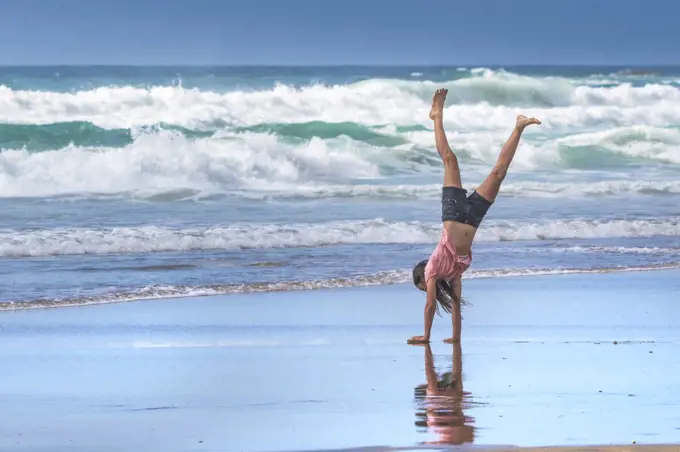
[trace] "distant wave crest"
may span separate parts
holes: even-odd
[[[93,229],[79,228],[28,230],[0,230],[0,257],[18,257],[62,255],[161,252],[197,250],[225,250],[309,247],[355,244],[432,243],[437,241],[441,232],[441,224],[433,223],[390,221],[382,219],[371,219],[320,223],[241,225],[179,229],[156,226]],[[477,240],[483,242],[539,240],[556,240],[577,238],[680,236],[680,218],[672,217],[661,219],[617,220],[565,220],[534,222],[506,222],[490,220],[479,231]]]

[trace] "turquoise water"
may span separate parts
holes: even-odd
[[[485,177],[519,112],[539,117],[544,123],[526,134],[501,195],[479,233],[470,277],[674,267],[680,262],[680,68],[566,68],[349,67],[327,68],[46,67],[0,69],[0,301],[30,305],[96,303],[139,298],[379,284],[408,281],[412,264],[428,256],[439,235],[441,169],[427,115],[432,92],[441,85],[450,89],[445,119],[450,140],[461,160],[464,186],[471,190]]]

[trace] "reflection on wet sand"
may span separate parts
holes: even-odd
[[[429,344],[424,346],[425,356],[425,369],[427,384],[418,385],[415,389],[416,409],[416,425],[422,432],[432,432],[436,434],[438,440],[426,442],[426,444],[450,444],[459,445],[469,443],[473,443],[475,434],[474,418],[465,415],[464,410],[471,406],[471,395],[463,390],[462,365],[462,350],[460,344],[453,344],[451,372],[446,372],[439,376],[436,371],[431,348]]]

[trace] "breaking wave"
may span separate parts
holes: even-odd
[[[441,162],[434,149],[428,110],[433,89],[440,86],[448,86],[450,99],[445,116],[449,138],[465,168],[492,165],[519,111],[540,117],[544,125],[527,132],[512,167],[521,170],[594,170],[665,165],[675,168],[680,164],[680,88],[674,79],[650,78],[644,84],[626,75],[610,75],[611,80],[529,76],[478,68],[447,82],[377,78],[342,84],[273,85],[247,89],[184,88],[180,85],[132,86],[104,86],[67,92],[18,89],[0,85],[0,197],[58,196],[68,194],[95,194],[164,195],[178,190],[201,194],[257,194],[259,187],[268,187],[270,194],[296,196],[300,191],[332,196],[337,185],[339,197],[354,189],[364,197],[373,189],[381,196],[381,187],[346,189],[359,180],[441,172]],[[651,181],[646,185],[613,186],[612,192],[649,194],[677,192],[673,183]],[[410,197],[395,190],[387,189],[387,196]],[[556,185],[547,192],[569,193]],[[607,187],[600,186],[601,193],[608,193]]]
[[[337,187],[339,197],[355,191],[361,196],[370,195],[371,191],[397,197],[410,197],[409,193],[432,193],[431,187],[425,186],[400,193],[398,188],[380,188],[386,179],[396,176],[441,173],[441,160],[431,147],[431,134],[427,132],[388,133],[357,127],[355,131],[325,133],[325,138],[313,137],[315,132],[296,131],[306,138],[291,141],[274,133],[257,133],[252,131],[226,132],[199,137],[176,130],[160,128],[126,131],[87,130],[81,138],[88,141],[89,132],[103,134],[95,140],[132,140],[122,147],[69,145],[62,149],[37,152],[25,148],[0,151],[0,197],[56,196],[70,194],[124,194],[144,196],[150,192],[155,195],[183,190],[201,194],[238,194],[246,190],[254,196],[263,191],[271,195],[292,196],[309,193],[313,196],[333,196]],[[628,129],[578,134],[536,142],[526,141],[514,164],[518,169],[561,168],[592,170],[637,165],[680,164],[680,130],[636,126]],[[584,194],[660,194],[677,192],[677,182],[659,181],[604,181],[570,188],[568,183],[559,182],[526,184],[527,190],[540,195],[542,191],[569,195],[580,190]],[[453,138],[467,175],[471,167],[487,170],[495,160],[503,139],[484,133],[470,134]],[[363,179],[381,179],[380,184],[372,183],[372,187],[347,188]],[[403,137],[408,135],[409,144],[397,144]]]
[[[128,86],[105,86],[72,92],[57,92],[14,89],[0,85],[0,122],[23,124],[47,124],[60,122],[87,121],[105,128],[125,128],[156,123],[175,124],[191,128],[212,127],[230,124],[249,126],[264,123],[277,123],[284,117],[286,122],[299,123],[314,121],[335,122],[357,122],[363,124],[419,124],[427,122],[428,105],[434,88],[443,86],[449,89],[452,117],[459,126],[469,128],[486,124],[507,127],[507,122],[498,123],[499,119],[511,118],[515,107],[531,108],[537,113],[552,109],[573,109],[572,114],[579,114],[579,124],[584,125],[583,121],[605,123],[628,121],[627,125],[662,121],[678,117],[677,106],[680,102],[680,92],[675,83],[659,81],[642,85],[633,84],[624,77],[609,85],[586,83],[582,80],[557,77],[536,77],[483,69],[471,76],[445,82],[386,79],[376,78],[348,84],[314,84],[301,87],[283,84],[257,90],[231,90],[227,91],[188,89],[178,85],[144,87]],[[546,118],[546,124],[557,124],[554,119]]]
[[[441,233],[441,223],[390,221],[380,219],[317,223],[279,224],[253,224],[175,229],[158,226],[146,226],[122,228],[77,228],[26,230],[0,230],[0,257],[18,257],[93,254],[118,254],[202,250],[225,250],[312,247],[357,244],[435,243]],[[503,222],[490,220],[479,230],[476,240],[481,242],[524,241],[624,237],[680,236],[680,218],[672,217],[663,219],[615,220],[566,220],[535,222]]]

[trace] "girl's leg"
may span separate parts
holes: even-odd
[[[517,149],[522,133],[527,126],[534,124],[542,124],[537,118],[528,118],[520,114],[517,119],[516,125],[512,133],[502,149],[495,165],[488,176],[480,186],[476,189],[477,193],[490,202],[494,202]]]
[[[440,89],[435,92],[432,103],[432,108],[429,116],[434,121],[435,141],[437,150],[443,160],[445,170],[443,186],[450,186],[462,188],[462,184],[460,174],[457,158],[450,147],[447,139],[443,124],[443,108],[448,90],[444,89]]]

